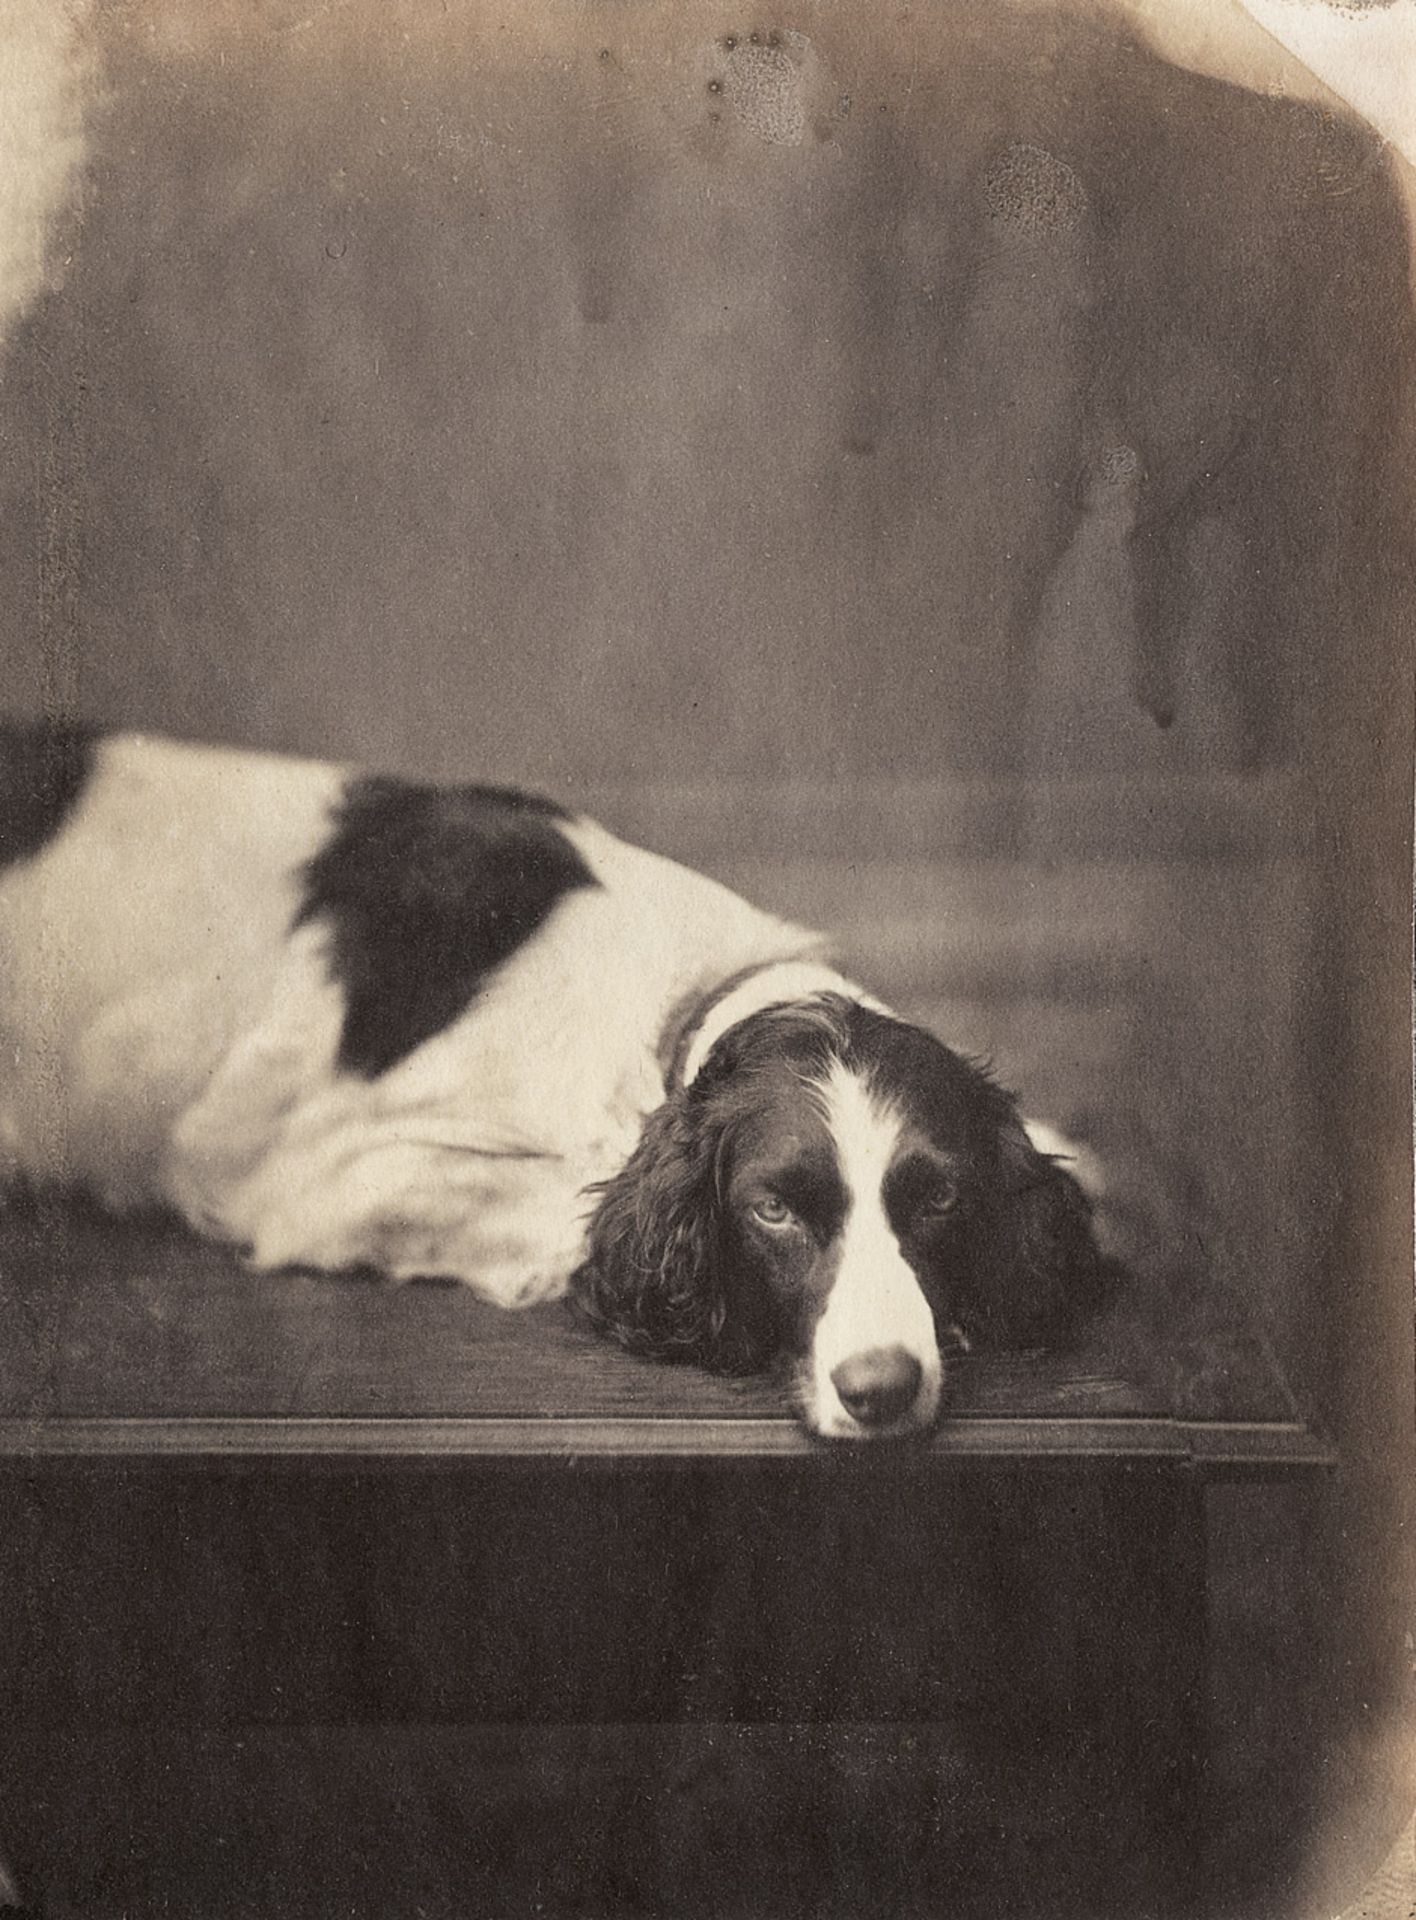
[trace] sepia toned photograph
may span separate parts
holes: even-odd
[[[1416,0],[0,0],[0,1916],[116,1920],[1409,1920],[1416,1911],[1416,1345],[1412,1245],[1412,831],[1416,718]]]

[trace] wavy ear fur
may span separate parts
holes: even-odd
[[[687,1361],[722,1372],[747,1373],[764,1364],[770,1352],[766,1326],[756,1325],[749,1301],[733,1298],[732,1264],[725,1256],[720,1190],[727,1129],[690,1090],[678,1089],[648,1121],[636,1150],[621,1172],[599,1189],[601,1197],[589,1230],[589,1258],[571,1277],[572,1296],[598,1329],[631,1351],[663,1359]]]
[[[970,1293],[961,1318],[991,1346],[1026,1347],[1059,1344],[1104,1301],[1111,1271],[1093,1236],[1090,1204],[1080,1185],[1063,1166],[1035,1149],[1015,1114],[1000,1129],[999,1183],[979,1224],[979,1243],[971,1268]]]

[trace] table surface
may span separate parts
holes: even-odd
[[[656,1459],[887,1456],[891,1448],[831,1448],[811,1439],[793,1417],[782,1385],[767,1379],[727,1380],[626,1355],[582,1326],[563,1302],[507,1313],[455,1285],[248,1272],[229,1254],[164,1221],[114,1221],[78,1204],[27,1200],[0,1213],[0,1460],[267,1457]],[[1136,1278],[1070,1353],[971,1355],[959,1363],[945,1420],[914,1453],[941,1459],[983,1455],[1181,1459],[1215,1470],[1300,1469],[1329,1463],[1327,1443],[1303,1421],[1265,1344],[1225,1292],[1206,1276],[1150,1274]]]

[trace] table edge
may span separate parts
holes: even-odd
[[[0,1418],[0,1469],[42,1461],[107,1462],[153,1460],[211,1461],[276,1459],[438,1462],[616,1462],[821,1460],[945,1462],[962,1459],[1171,1460],[1210,1470],[1300,1470],[1333,1466],[1337,1457],[1325,1438],[1299,1421],[1191,1421],[1163,1416],[960,1416],[946,1423],[923,1444],[861,1448],[821,1442],[788,1417],[542,1416],[175,1416]]]

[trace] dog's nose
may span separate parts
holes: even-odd
[[[866,1426],[885,1425],[903,1416],[915,1402],[923,1375],[919,1361],[901,1346],[870,1349],[847,1359],[832,1371],[830,1379],[843,1405],[857,1421]]]

